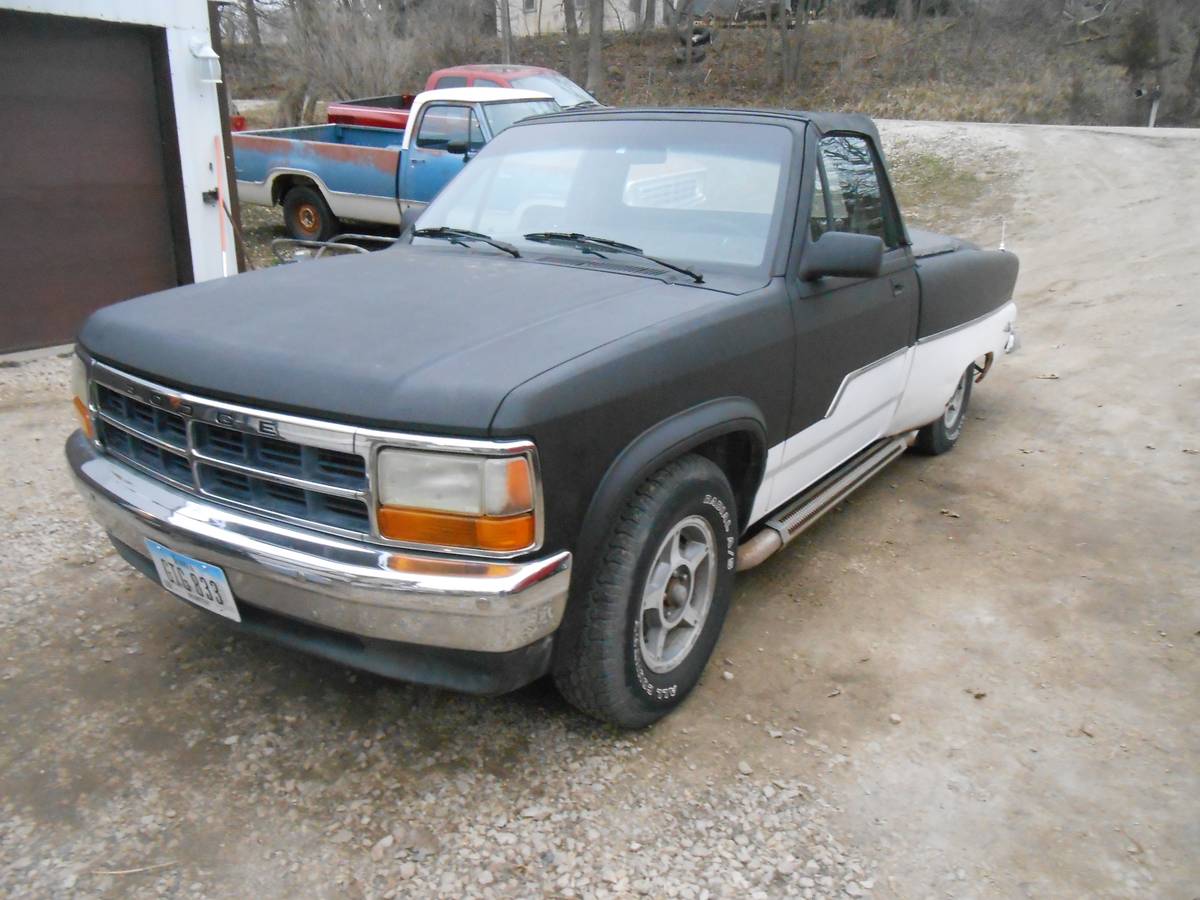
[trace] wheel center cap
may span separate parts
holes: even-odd
[[[663,607],[664,618],[668,624],[673,624],[680,619],[691,598],[693,583],[690,571],[683,567],[679,567],[672,575],[666,587],[664,596]]]

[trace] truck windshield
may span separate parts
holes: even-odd
[[[445,227],[479,232],[541,254],[592,252],[527,240],[526,235],[554,233],[595,235],[637,247],[645,254],[697,269],[760,267],[773,245],[783,205],[792,138],[785,126],[689,121],[685,122],[597,120],[553,122],[511,129],[489,144],[442,192],[419,219],[419,229]]]
[[[569,79],[557,73],[543,73],[523,77],[512,80],[511,86],[516,89],[535,91],[548,94],[552,97],[564,108],[582,105],[591,105],[596,103],[595,98],[582,88]]]
[[[531,100],[488,104],[483,108],[494,137],[517,122],[530,116],[541,115],[559,111],[560,107],[554,100]]]

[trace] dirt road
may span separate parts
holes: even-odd
[[[886,137],[906,148],[976,156],[996,176],[954,223],[992,244],[1006,215],[1009,247],[1020,255],[1021,354],[1004,361],[975,392],[966,434],[953,454],[933,460],[905,457],[784,553],[739,580],[737,601],[704,682],[680,712],[645,734],[616,734],[576,717],[542,684],[503,699],[481,700],[388,683],[239,637],[168,597],[117,560],[70,490],[59,447],[71,425],[64,360],[51,357],[0,370],[0,892],[10,895],[193,896],[564,896],[1197,897],[1200,887],[1200,306],[1200,134],[885,122]]]

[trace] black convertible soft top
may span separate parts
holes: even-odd
[[[570,110],[533,117],[518,123],[516,127],[533,125],[553,121],[657,119],[708,121],[718,119],[743,118],[748,121],[760,121],[764,119],[783,119],[788,121],[810,123],[824,134],[847,131],[864,134],[872,137],[878,147],[879,141],[876,126],[870,117],[857,113],[816,112],[763,108],[706,107],[678,108],[637,107],[633,108],[593,108]]]

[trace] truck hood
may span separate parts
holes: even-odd
[[[461,248],[401,247],[368,255],[295,264],[169,290],[107,307],[90,317],[79,334],[80,345],[97,359],[178,389],[275,410],[382,427],[469,434],[485,433],[502,399],[516,386],[570,359],[659,322],[721,300],[722,293],[624,274],[528,262]]]

